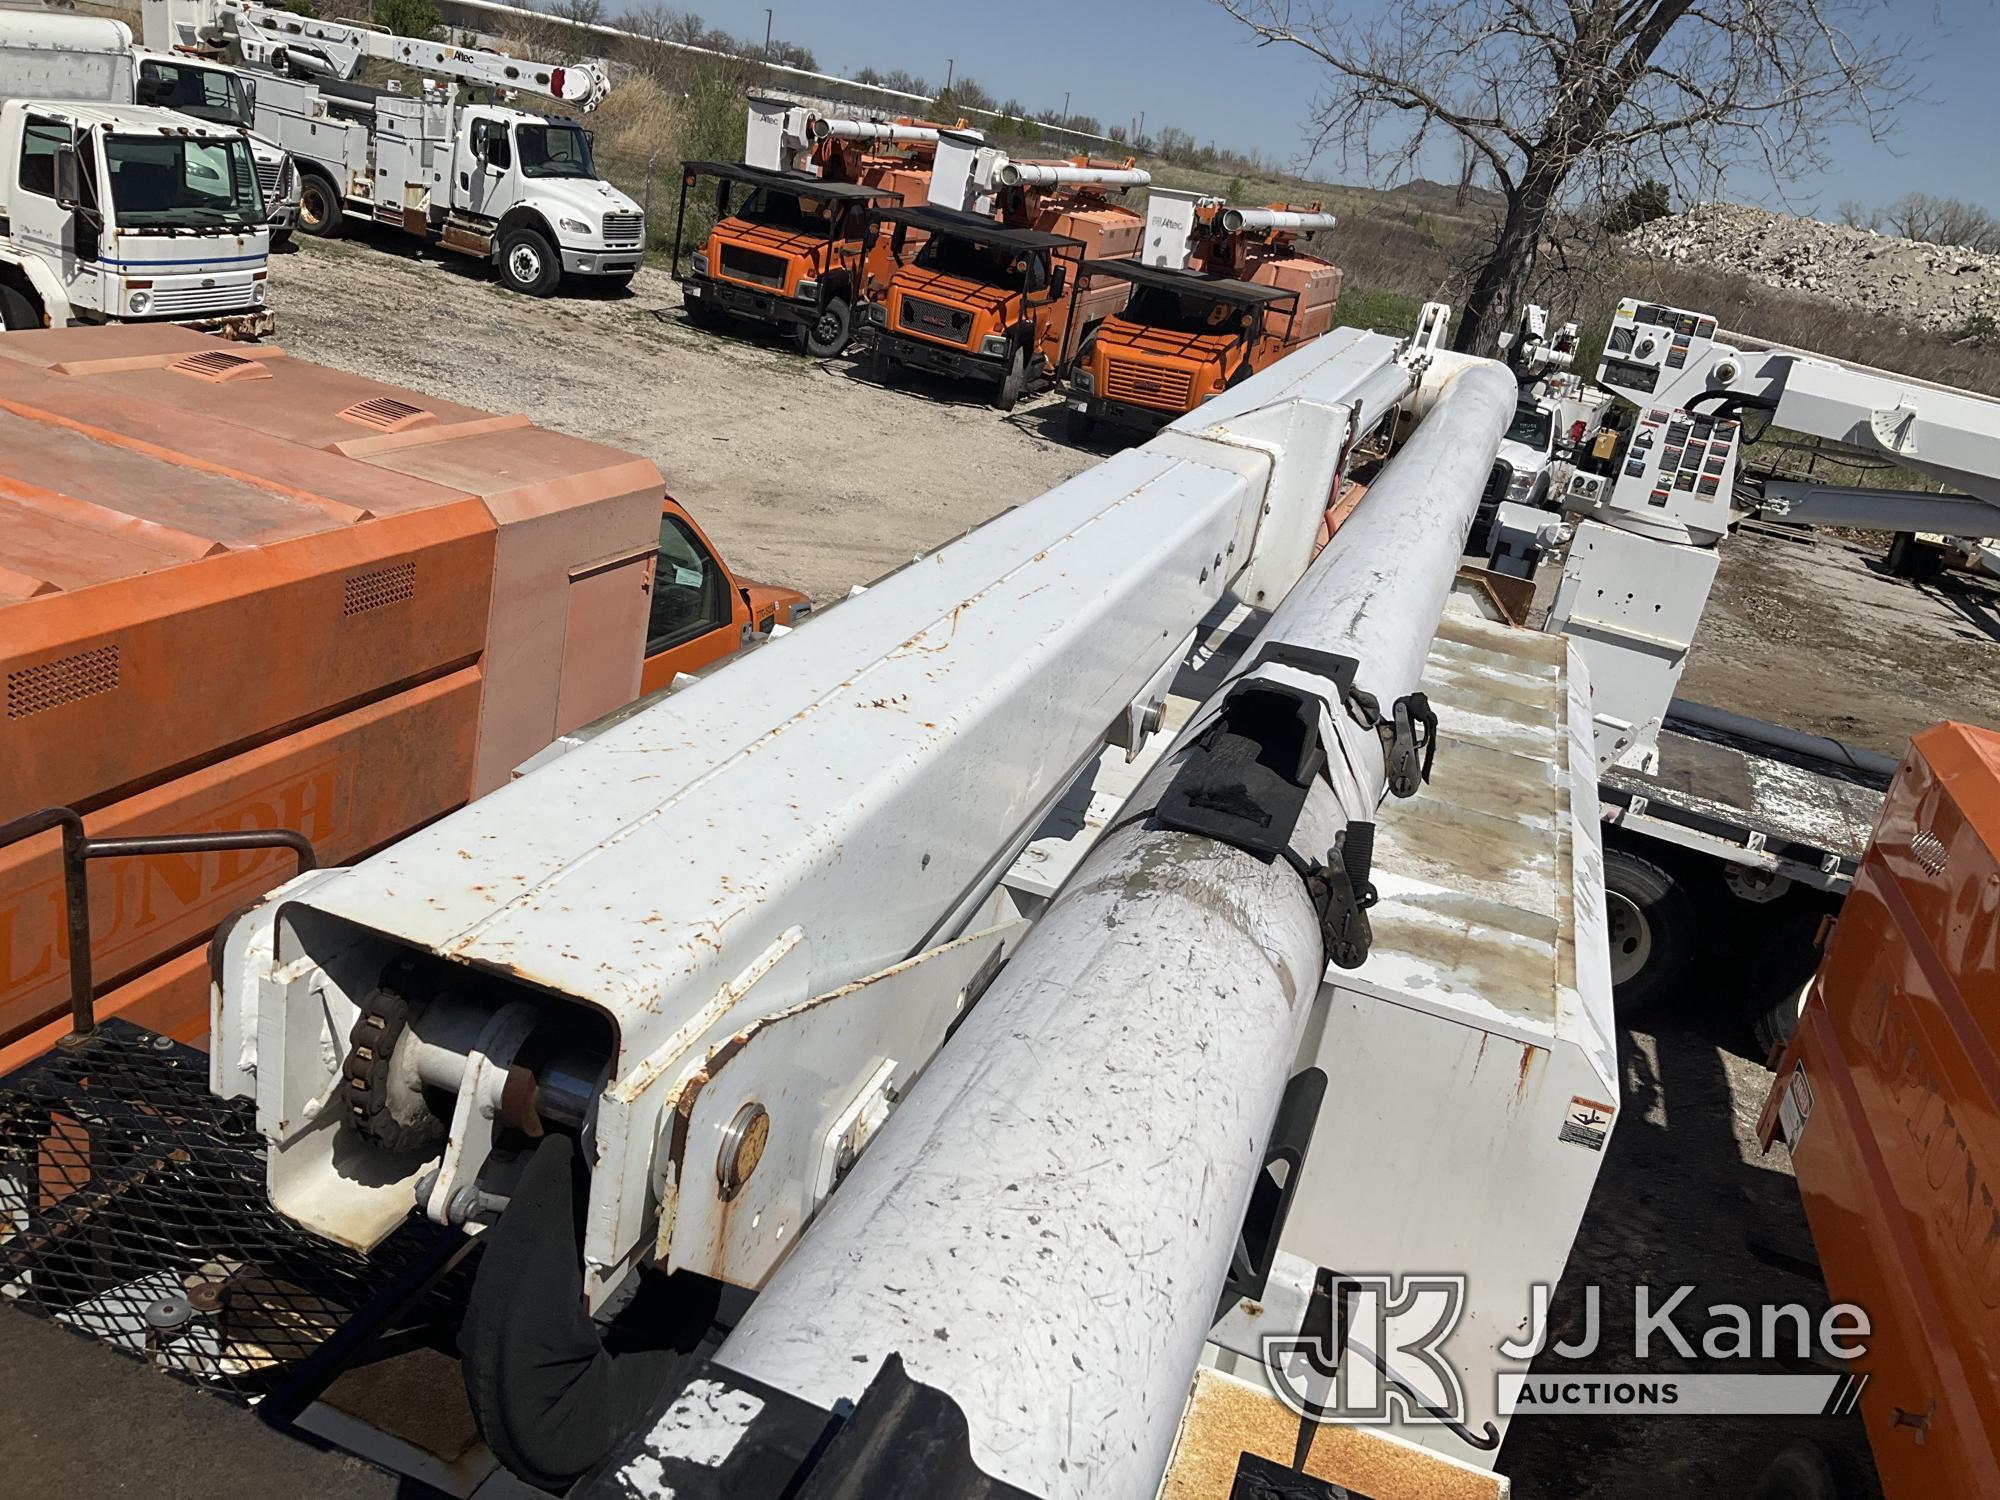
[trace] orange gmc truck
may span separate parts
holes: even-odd
[[[788,329],[798,351],[822,358],[843,353],[855,330],[861,304],[879,292],[895,269],[884,246],[870,252],[864,237],[865,208],[875,202],[920,201],[926,197],[943,125],[905,117],[891,120],[830,117],[786,99],[751,95],[743,164],[685,163],[674,260],[689,318],[700,326],[720,326],[735,317]],[[683,275],[679,261],[688,190],[705,175],[717,178],[716,222]]]
[[[236,346],[167,324],[32,331],[0,338],[0,690],[0,837],[0,1072],[48,1048],[79,1010],[126,1018],[187,1041],[206,1034],[206,942],[219,923],[293,873],[299,853],[324,863],[356,859],[508,780],[511,770],[555,738],[799,615],[804,597],[736,580],[645,458],[291,358],[275,345]],[[305,848],[269,848],[268,829],[302,834]],[[164,835],[179,842],[121,852],[119,842]],[[74,963],[71,934],[88,930],[87,963]],[[61,811],[24,835],[20,823],[47,808]]]
[[[1099,421],[1149,432],[1331,329],[1342,275],[1335,265],[1292,248],[1297,235],[1333,227],[1335,217],[1313,208],[1240,209],[1192,193],[1153,189],[1148,197],[1145,247],[1141,259],[1091,260],[1081,269],[1086,286],[1106,282],[1130,286],[1130,300],[1081,343],[1066,380],[1067,434],[1074,441],[1087,440]]]
[[[715,224],[683,273],[677,247],[674,266],[689,319],[702,328],[722,327],[734,316],[787,329],[799,352],[826,359],[844,352],[856,329],[857,307],[865,294],[868,210],[877,203],[901,201],[887,189],[830,180],[798,172],[711,161],[685,161],[675,243],[680,245],[689,189],[705,176],[716,179]]]

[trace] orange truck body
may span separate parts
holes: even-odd
[[[1135,256],[1145,224],[1141,216],[1085,190],[1029,195],[1016,191],[993,219],[948,208],[903,208],[878,214],[877,241],[886,222],[898,268],[872,309],[878,367],[903,365],[994,384],[997,405],[1009,409],[1029,379],[1058,376],[1082,341],[1124,305],[1129,288],[1115,282],[1086,283],[1080,274],[1083,261]],[[1020,272],[1022,264],[1038,259],[1044,264],[1036,286]],[[980,252],[953,256],[950,243]],[[1017,353],[1023,367],[1017,379],[1014,370]]]
[[[232,345],[169,325],[10,333],[0,350],[0,823],[50,805],[77,808],[93,837],[291,828],[309,837],[322,863],[352,861],[494,787],[550,739],[627,703],[647,685],[724,656],[766,617],[785,624],[799,596],[742,586],[719,567],[692,587],[706,543],[645,458],[290,358],[279,347]],[[194,1041],[207,1026],[206,940],[220,921],[293,872],[290,853],[254,852],[93,859],[88,867],[98,1009]],[[59,838],[50,832],[0,847],[0,1071],[46,1049],[68,1024],[68,962]]]
[[[1087,265],[1087,282],[1133,283],[1132,301],[1103,323],[1071,367],[1067,393],[1073,434],[1081,436],[1099,419],[1143,430],[1165,424],[1332,328],[1342,277],[1337,265],[1293,249],[1288,236],[1206,228],[1196,233],[1186,268]]]
[[[2000,1496],[2000,987],[2000,734],[1948,722],[1917,735],[1899,770],[1779,1066],[1760,1127],[1764,1143],[1785,1136],[1831,1297],[1860,1305],[1872,1325],[1856,1370],[1868,1376],[1859,1403],[1887,1500]]]

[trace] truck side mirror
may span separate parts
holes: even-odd
[[[82,208],[81,169],[77,148],[71,143],[58,146],[54,161],[54,195],[58,203],[66,209],[75,210]]]
[[[1067,268],[1059,265],[1052,272],[1049,288],[1051,297],[1060,297],[1063,293],[1066,285],[1067,275]]]

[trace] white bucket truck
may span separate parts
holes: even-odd
[[[645,222],[641,205],[596,175],[588,133],[574,120],[461,99],[458,85],[478,88],[499,99],[531,92],[589,111],[610,91],[609,78],[597,64],[549,65],[485,50],[306,17],[241,0],[146,0],[147,40],[157,48],[234,50],[256,75],[256,129],[289,150],[301,173],[300,229],[313,236],[335,237],[354,219],[386,224],[450,250],[491,260],[505,286],[528,295],[550,296],[566,276],[628,282],[645,256]],[[425,74],[420,93],[380,90],[350,81],[370,59]]]

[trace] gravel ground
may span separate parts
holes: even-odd
[[[505,291],[464,258],[423,253],[372,232],[366,241],[313,242],[272,262],[279,345],[298,355],[498,412],[525,412],[538,423],[645,454],[738,571],[830,600],[1089,466],[1100,457],[1051,440],[1061,410],[1050,396],[1037,397],[1005,416],[987,406],[981,389],[910,375],[892,391],[872,384],[852,360],[810,361],[748,324],[740,335],[702,333],[684,321],[676,285],[664,270],[642,269],[629,294],[533,300]]]

